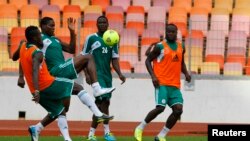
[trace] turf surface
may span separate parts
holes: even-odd
[[[166,138],[167,140],[168,141],[207,141],[207,137],[205,136],[171,136]],[[0,136],[0,141],[29,141],[30,139],[30,137],[24,136]],[[61,137],[54,137],[44,136],[39,138],[39,141],[63,141],[63,138]],[[133,137],[117,137],[117,141],[135,141]],[[86,137],[72,137],[72,140],[75,141],[86,141]],[[143,141],[153,141],[154,137],[143,137]],[[98,139],[98,141],[106,141],[103,139],[104,138],[99,136]]]

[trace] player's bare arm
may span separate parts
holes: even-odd
[[[23,74],[23,70],[21,65],[19,62],[19,75],[18,79],[17,84],[19,87],[24,88],[25,84],[24,75]]]
[[[37,103],[39,102],[40,98],[39,89],[40,91],[39,86],[39,69],[41,62],[42,64],[43,58],[43,54],[42,52],[38,52],[34,54],[32,59],[33,69],[33,84],[35,89],[35,93],[33,95],[33,99],[31,99]]]
[[[120,69],[119,60],[118,58],[113,58],[112,61],[112,65],[117,74],[118,74],[119,78],[122,82],[121,84],[122,84],[126,81],[126,77],[122,74]]]
[[[76,40],[75,27],[76,20],[71,17],[67,19],[68,28],[70,32],[70,42],[69,44],[64,42],[61,42],[62,47],[63,51],[73,54],[75,53],[76,44]]]
[[[145,60],[146,67],[151,77],[153,84],[155,87],[159,87],[159,82],[155,75],[153,71],[153,68],[151,62],[155,59],[160,55],[160,50],[159,48],[155,46],[152,51],[151,51],[147,57],[146,62]]]
[[[14,61],[16,61],[21,57],[19,55],[20,49],[23,43],[27,41],[24,40],[21,40],[17,49],[14,53],[12,57],[13,62]]]

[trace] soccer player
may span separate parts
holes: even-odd
[[[142,141],[142,135],[143,131],[147,124],[148,124],[154,119],[161,113],[165,110],[165,106],[167,105],[172,108],[172,112],[166,121],[165,125],[159,133],[154,140],[157,141],[166,141],[165,137],[172,127],[174,126],[181,115],[183,110],[183,98],[180,89],[180,77],[181,71],[185,75],[186,81],[191,82],[191,77],[188,72],[184,61],[184,57],[185,49],[181,42],[177,41],[177,27],[173,24],[168,24],[166,27],[166,39],[160,42],[154,46],[153,50],[149,53],[145,62],[148,71],[151,77],[155,90],[156,108],[149,112],[145,118],[135,129],[134,136],[137,141]]]
[[[88,36],[84,45],[83,51],[82,54],[86,55],[91,53],[94,57],[95,62],[97,71],[98,81],[102,87],[112,87],[112,76],[110,66],[111,62],[114,69],[118,75],[123,84],[124,83],[126,79],[121,72],[120,69],[119,63],[118,44],[115,44],[115,45],[111,47],[106,45],[103,40],[102,37],[104,33],[108,28],[109,24],[108,23],[108,19],[104,16],[100,16],[97,20],[97,24],[98,32],[90,35]],[[109,113],[109,107],[110,103],[111,93],[107,93],[109,94],[102,95],[98,97],[96,97],[96,101],[95,101],[100,110],[104,113],[108,115]],[[109,123],[108,121],[104,121],[104,137],[106,141],[114,141],[116,140],[114,136],[112,134],[109,127]],[[95,136],[95,131],[98,125],[99,124],[95,121],[93,116],[93,118],[92,123],[87,140],[94,141],[98,140]],[[88,75],[87,77],[86,75],[86,80],[89,84],[90,82]]]
[[[41,24],[42,34],[43,48],[41,49],[45,57],[46,64],[48,67],[49,71],[53,76],[57,77],[61,77],[71,79],[77,78],[77,73],[81,72],[85,67],[92,81],[92,86],[94,90],[94,96],[99,96],[106,93],[112,92],[114,89],[114,87],[110,88],[101,88],[97,79],[96,70],[94,62],[92,55],[80,55],[65,61],[63,54],[63,50],[67,52],[74,53],[75,51],[75,30],[74,32],[75,25],[75,21],[72,17],[68,19],[68,27],[70,31],[71,35],[71,40],[69,44],[62,42],[54,36],[55,24],[53,19],[49,17],[45,17],[41,19]],[[109,116],[101,112],[96,105],[94,101],[90,96],[83,88],[81,85],[75,83],[75,88],[74,86],[73,91],[81,89],[78,93],[73,93],[73,95],[77,95],[82,103],[86,105],[94,114],[96,116],[97,122],[101,122],[105,120],[109,120],[113,119],[113,116]],[[20,87],[24,87],[25,82],[21,73],[19,73],[18,84]],[[16,61],[19,57],[19,54],[15,52],[12,59]],[[84,91],[84,94],[79,92]],[[22,40],[20,44],[22,44]]]
[[[41,48],[43,43],[42,44],[41,34],[37,26],[28,26],[25,31],[25,35],[28,43],[23,44],[18,52],[20,55],[20,63],[26,80],[28,85],[29,89],[33,96],[32,100],[41,105],[49,113],[40,122],[35,125],[30,126],[29,129],[32,141],[38,141],[39,133],[40,135],[41,130],[56,119],[58,119],[58,125],[63,136],[65,141],[71,141],[69,134],[67,121],[66,116],[66,112],[68,111],[70,103],[70,99],[73,86],[73,81],[68,79],[56,78],[50,75],[50,73],[48,72],[46,64],[44,60],[42,51],[38,48]]]

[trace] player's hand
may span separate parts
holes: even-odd
[[[159,83],[158,79],[154,76],[150,77],[152,78],[152,82],[155,88],[159,87]]]
[[[21,77],[19,76],[17,84],[19,87],[24,88],[25,84],[25,82],[24,77]]]
[[[119,77],[122,82],[121,84],[122,84],[126,81],[126,77],[125,76],[121,74],[120,76],[119,74]]]
[[[187,74],[185,75],[186,79],[187,82],[191,82],[191,75]]]
[[[33,95],[32,101],[36,102],[34,103],[39,103],[40,99],[40,92],[36,90],[34,94]]]
[[[68,28],[70,31],[74,31],[75,30],[75,26],[76,20],[71,17],[67,19]]]

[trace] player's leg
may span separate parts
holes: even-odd
[[[92,83],[92,86],[94,90],[94,95],[95,97],[108,93],[109,93],[116,89],[114,87],[108,88],[101,88],[100,84],[99,84],[97,79],[96,68],[93,56],[89,54],[87,55],[83,55],[81,54],[77,56],[73,59],[75,69],[77,73],[81,72],[82,71],[86,68],[88,74]]]
[[[97,118],[97,122],[100,122],[108,120],[112,120],[113,118],[113,116],[109,116],[105,114],[104,114],[100,111],[95,103],[93,98],[90,96],[86,90],[84,90],[82,86],[76,83],[74,83],[73,90],[73,94],[78,96],[78,97],[82,103],[88,107],[96,117]]]
[[[95,115],[92,116],[92,121],[88,136],[87,140],[90,141],[97,141],[97,139],[95,135],[96,128],[97,128],[99,123],[98,123]],[[101,111],[101,106],[102,100],[98,99],[97,98],[95,102],[97,106]]]
[[[58,118],[58,126],[64,139],[64,140],[71,141],[70,135],[69,134],[68,125],[66,117],[66,113],[68,110],[70,105],[70,101],[72,90],[73,92],[73,87],[74,81],[69,79],[63,78],[56,78],[54,82],[47,88],[40,93],[40,104],[49,112],[51,117],[54,118]]]
[[[38,141],[40,132],[48,125],[56,119],[57,118],[51,118],[49,114],[45,116],[40,122],[35,125],[33,125],[29,126],[28,130],[30,134],[31,138],[31,141]]]
[[[161,113],[165,110],[165,107],[167,103],[167,88],[164,86],[159,86],[161,87],[157,88],[156,87],[155,94],[156,107],[148,113],[143,121],[136,127],[134,132],[134,136],[137,141],[142,141],[142,134],[144,129],[147,125],[149,123],[154,119]]]
[[[165,125],[156,137],[155,140],[155,141],[162,140],[164,141],[165,137],[172,128],[176,123],[179,118],[180,120],[181,113],[182,115],[183,107],[183,98],[181,92],[178,88],[174,87],[167,87],[168,89],[168,105],[172,108],[172,112],[168,118]]]

